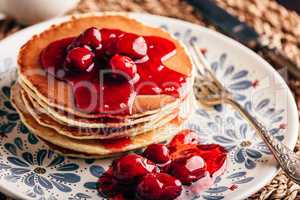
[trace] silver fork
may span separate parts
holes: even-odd
[[[300,184],[300,157],[297,155],[285,145],[279,141],[269,132],[265,126],[258,121],[234,99],[232,93],[227,90],[215,76],[211,71],[209,65],[204,57],[200,52],[195,43],[191,43],[190,47],[191,51],[190,51],[194,65],[195,65],[199,75],[196,75],[195,80],[197,84],[195,84],[196,90],[195,95],[199,102],[205,106],[213,106],[223,104],[228,104],[240,112],[240,113],[249,123],[256,131],[267,145],[273,154],[282,169],[292,180],[298,184]]]

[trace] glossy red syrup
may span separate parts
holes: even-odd
[[[198,155],[202,157],[205,161],[207,165],[207,171],[212,175],[225,163],[227,152],[224,148],[219,145],[215,144],[208,144],[204,145],[198,145],[197,147],[199,150],[195,153]]]
[[[112,150],[110,151],[117,150],[123,149],[131,144],[132,144],[132,142],[130,138],[123,138],[119,139],[113,139],[103,140],[101,141],[101,145],[102,145],[107,149]]]
[[[40,60],[41,64],[47,72],[59,79],[67,82],[73,87],[74,101],[77,108],[83,112],[96,113],[125,114],[130,114],[135,96],[139,94],[143,95],[166,94],[176,96],[180,96],[179,90],[186,81],[186,76],[164,66],[163,61],[167,59],[176,53],[176,48],[173,42],[164,38],[153,36],[142,36],[113,29],[102,29],[97,31],[96,28],[89,28],[78,37],[61,39],[53,42],[46,47],[42,52],[40,56]],[[127,66],[129,62],[131,66]]]
[[[120,198],[127,199],[160,200],[160,199],[171,200],[178,198],[184,200],[183,186],[195,193],[198,193],[204,189],[208,189],[213,183],[215,177],[221,175],[225,168],[227,153],[225,149],[219,145],[215,144],[200,144],[199,138],[196,133],[189,130],[183,130],[176,135],[168,145],[158,144],[149,145],[141,156],[136,154],[128,154],[114,161],[111,168],[99,178],[99,191],[100,195],[110,199]],[[160,154],[155,156],[155,153]],[[162,165],[163,162],[167,164]]]

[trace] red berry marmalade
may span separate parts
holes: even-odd
[[[140,200],[161,200],[159,199],[170,200],[177,199],[184,200],[188,199],[184,190],[189,190],[197,195],[204,190],[212,186],[216,177],[221,175],[225,171],[227,154],[225,149],[219,145],[215,144],[200,144],[197,134],[189,130],[183,130],[176,135],[168,145],[158,144],[149,145],[141,156],[134,154],[128,154],[114,161],[112,165],[99,179],[99,186],[98,190],[101,196],[111,199],[117,199],[122,198],[125,200],[133,199]],[[154,166],[155,164],[158,170],[155,170]],[[160,163],[167,163],[165,166]],[[155,153],[160,154],[155,156]]]
[[[186,82],[187,76],[177,72],[165,66],[162,62],[174,54],[176,50],[174,43],[167,39],[155,36],[142,36],[113,29],[97,29],[93,27],[88,29],[77,37],[61,39],[50,43],[41,53],[40,58],[41,64],[46,71],[50,74],[61,80],[65,81],[73,87],[74,101],[76,106],[80,111],[92,113],[130,114],[134,100],[136,95],[145,95],[166,94],[180,97],[179,88]],[[115,56],[113,63],[117,63],[119,66],[110,67],[110,60],[117,54],[121,55],[117,61]],[[69,54],[74,48],[82,48],[81,52]],[[114,75],[114,71],[118,71],[125,76],[122,77]],[[127,67],[129,58],[136,64]]]

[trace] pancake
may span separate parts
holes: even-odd
[[[47,30],[33,37],[21,48],[18,58],[18,81],[11,89],[11,100],[22,120],[29,130],[42,140],[54,150],[69,156],[88,158],[104,158],[119,155],[126,152],[145,147],[150,144],[164,142],[172,137],[181,130],[184,121],[190,112],[194,101],[192,92],[193,76],[192,63],[182,44],[162,29],[148,26],[122,15],[104,14],[91,14],[87,15],[80,15],[60,24],[52,26]],[[112,57],[98,57],[91,62],[96,66],[93,70],[82,74],[75,72],[76,64],[67,65],[73,60],[68,58],[73,50],[77,52],[81,48],[68,50],[68,57],[64,58],[66,45],[74,38],[90,27],[113,29],[119,29],[124,32],[133,33],[143,36],[157,36],[161,37],[145,37],[148,47],[147,54],[143,59],[133,58],[134,62],[131,67],[138,67],[138,73],[131,71],[136,77],[141,76],[140,82],[132,83],[133,77],[129,82],[124,82],[115,74],[105,76],[103,80],[95,73],[100,69],[107,67],[107,59],[111,62],[117,54]],[[44,68],[51,69],[52,62],[56,62],[55,67],[59,68],[64,66],[64,71],[68,75],[62,80],[48,74]],[[91,95],[82,90],[76,90],[76,99],[73,92],[74,85],[80,81],[86,81],[92,85],[88,89],[94,88],[98,89]],[[40,64],[40,54],[49,44],[64,38],[69,38],[58,44],[64,44],[58,48],[56,46],[48,48],[42,55],[42,60],[44,67]],[[83,111],[85,102],[96,102],[96,108],[90,113]],[[133,99],[133,107],[128,114],[113,113],[114,110],[126,108],[127,104],[131,105]],[[152,80],[159,86],[154,86],[142,88],[142,94],[156,93],[156,95],[135,95],[144,84],[150,84]],[[102,48],[99,39],[97,47],[89,45],[85,50],[95,53]],[[114,33],[106,36],[111,38],[118,35],[118,42],[131,34],[119,35]],[[134,92],[129,92],[126,84],[136,87]],[[98,95],[104,95],[104,105],[100,105],[102,99],[97,99]],[[174,48],[173,43],[159,38],[166,38],[175,44],[176,52]],[[181,86],[173,86],[175,80]],[[124,45],[119,44],[118,48],[123,47],[129,49]],[[173,54],[166,54],[170,48]],[[100,80],[106,84],[95,83]],[[114,69],[114,65],[110,63],[110,68]],[[144,58],[150,58],[149,63]],[[64,60],[55,59],[57,56]],[[79,106],[75,106],[75,99]],[[121,54],[122,59],[127,57]],[[105,41],[102,45],[110,43]],[[105,30],[101,34],[106,35]]]
[[[77,110],[74,104],[74,99],[71,86],[63,81],[59,81],[52,76],[48,76],[41,66],[39,60],[40,52],[51,42],[64,38],[78,35],[84,30],[92,26],[99,28],[118,28],[124,31],[146,36],[159,36],[170,40],[176,45],[176,54],[163,62],[168,68],[186,75],[189,77],[187,83],[182,88],[182,93],[187,94],[191,91],[192,81],[192,65],[190,59],[183,46],[168,33],[159,28],[150,27],[121,15],[94,15],[83,15],[58,25],[54,26],[38,35],[35,36],[30,40],[21,48],[18,59],[19,69],[19,74],[20,78],[27,86],[31,88],[36,95],[50,106],[72,113],[87,115],[87,113],[83,113]],[[133,106],[132,115],[141,114],[145,115],[154,110],[160,109],[160,108],[177,100],[175,97],[168,95],[137,95],[134,101]],[[94,114],[88,114],[93,116]]]
[[[30,100],[34,107],[42,113],[46,113],[55,120],[62,124],[64,124],[68,126],[72,126],[86,128],[108,128],[113,127],[130,126],[135,125],[141,123],[148,122],[156,119],[161,118],[171,113],[175,109],[179,106],[179,103],[175,102],[168,105],[163,108],[158,112],[153,114],[138,118],[122,119],[116,118],[118,119],[112,118],[82,118],[60,110],[49,107],[42,101],[37,100],[37,99],[31,95],[35,95],[30,92],[27,86],[22,85],[22,93],[25,93],[27,99]]]
[[[17,82],[21,85],[22,89],[26,91],[26,93],[30,96],[42,106],[42,107],[52,111],[54,113],[60,112],[61,113],[67,113],[68,116],[73,115],[78,118],[87,119],[95,119],[103,118],[103,117],[100,113],[99,115],[95,114],[92,115],[83,113],[77,112],[74,110],[70,112],[65,111],[65,110],[54,107],[52,107],[45,101],[35,94],[33,90],[27,85],[23,82],[21,78],[19,77]],[[125,122],[127,121],[131,121],[135,119],[141,118],[156,114],[164,111],[170,109],[170,107],[174,107],[178,106],[181,102],[180,100],[177,100],[173,102],[168,104],[167,103],[163,103],[161,104],[166,105],[160,108],[142,113],[129,115],[119,115],[107,116],[104,118],[112,119],[113,121],[117,121],[117,120]],[[148,101],[152,101],[151,97]],[[168,98],[164,100],[168,101]]]
[[[67,149],[75,152],[79,152],[84,155],[85,154],[91,155],[102,158],[111,156],[118,155],[123,152],[129,151],[141,148],[148,145],[152,143],[157,143],[162,142],[167,140],[176,134],[181,128],[182,123],[177,120],[173,120],[164,126],[160,128],[152,130],[134,137],[124,139],[116,140],[79,140],[70,138],[57,133],[55,130],[41,125],[35,120],[29,112],[24,105],[25,104],[20,96],[20,89],[18,86],[14,85],[11,92],[11,99],[12,103],[18,112],[23,123],[35,134],[39,137],[48,142],[64,149]]]
[[[103,123],[101,119],[95,119],[90,121],[90,125],[88,120],[84,120],[84,122],[82,119],[74,118],[74,116],[66,115],[61,116],[57,115],[53,115],[46,110],[37,103],[31,98],[22,91],[22,95],[23,99],[26,104],[27,105],[30,101],[30,106],[33,111],[37,114],[41,114],[46,115],[56,122],[63,126],[74,127],[79,127],[83,129],[85,128],[94,129],[112,128],[133,127],[142,124],[152,124],[158,121],[168,117],[171,114],[176,114],[178,109],[177,107],[173,108],[166,112],[162,113],[158,113],[154,115],[150,115],[149,117],[141,118],[138,119],[133,121],[127,122],[114,122],[116,123],[109,122]]]
[[[144,123],[133,126],[117,126],[114,128],[102,128],[104,129],[95,128],[71,127],[67,125],[61,124],[56,121],[45,113],[39,111],[27,98],[24,93],[20,92],[21,96],[24,103],[24,105],[29,112],[36,121],[43,126],[51,128],[55,130],[60,134],[73,138],[82,139],[101,139],[118,138],[130,136],[134,136],[162,126],[173,119],[178,116],[178,111],[175,110],[171,113],[167,115],[162,116],[148,123]],[[19,90],[18,88],[15,90]],[[18,85],[15,86],[18,87]]]
[[[118,153],[114,153],[110,155],[109,154],[104,156],[102,155],[93,154],[89,154],[77,151],[64,148],[53,144],[48,141],[45,140],[39,137],[39,139],[43,141],[50,149],[59,154],[61,154],[65,156],[77,158],[88,159],[101,159],[115,157],[120,156],[124,154],[129,153],[130,151]]]
[[[102,139],[117,138],[129,136],[134,136],[162,126],[177,117],[180,112],[180,117],[183,118],[188,115],[188,114],[191,109],[191,98],[187,99],[185,103],[178,108],[170,111],[172,112],[165,115],[160,116],[149,122],[143,123],[138,124],[133,126],[117,126],[114,128],[101,128],[103,129],[95,128],[84,128],[80,126],[78,127],[71,127],[60,123],[46,114],[42,111],[41,111],[33,105],[31,101],[27,99],[26,95],[21,91],[21,95],[27,109],[30,113],[41,125],[55,129],[59,133],[65,135],[72,138],[83,139]],[[16,87],[20,87],[17,84]]]
[[[148,101],[151,102],[152,106],[157,107],[157,109],[153,109],[149,111],[143,113],[139,113],[128,115],[111,115],[105,114],[105,118],[110,118],[110,119],[123,121],[130,120],[138,118],[142,118],[148,116],[165,111],[171,107],[178,105],[182,101],[178,99],[174,100],[176,101],[170,101],[174,99],[173,98],[173,97],[165,95],[161,95],[161,98],[159,99],[153,95],[148,95]],[[18,81],[22,88],[32,97],[39,103],[45,105],[42,107],[46,107],[53,110],[57,110],[66,113],[82,118],[92,119],[99,118],[97,119],[102,118],[103,120],[103,114],[90,114],[79,112],[76,110],[66,109],[63,107],[56,105],[48,104],[47,99],[37,94],[32,90],[32,86],[26,84],[24,80],[19,76]],[[138,109],[138,106],[145,108],[148,105],[142,104],[147,102],[145,101],[140,103],[138,98],[136,101],[136,109]],[[159,104],[161,104],[161,107],[159,107]]]

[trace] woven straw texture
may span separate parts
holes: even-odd
[[[300,64],[300,16],[295,13],[284,8],[273,0],[217,0],[217,3],[231,13],[255,28],[258,33],[268,42],[271,47],[275,47],[282,51],[295,62]],[[181,19],[206,26],[213,29],[215,28],[204,21],[200,14],[198,13],[190,6],[182,0],[82,0],[76,8],[68,13],[70,14],[77,13],[82,13],[92,11],[125,11],[146,12],[154,14],[167,16]],[[288,179],[283,172],[280,172],[270,183],[249,199],[280,199],[289,200],[300,199],[300,186]],[[0,20],[0,39],[23,28],[23,27],[12,19]],[[295,96],[299,111],[300,109],[300,80],[289,77],[288,83]],[[294,150],[300,154],[300,140]],[[0,200],[5,198],[0,192]]]

